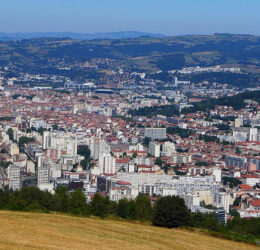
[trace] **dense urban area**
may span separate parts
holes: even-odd
[[[260,238],[260,106],[259,69],[258,64],[222,63],[216,52],[212,52],[218,59],[208,59],[203,63],[195,60],[188,66],[181,54],[166,55],[155,62],[139,61],[146,44],[128,59],[106,53],[98,46],[106,46],[107,40],[99,40],[80,51],[82,44],[75,44],[70,40],[37,39],[6,42],[0,42],[0,47],[7,49],[0,62],[0,208],[13,210],[36,211],[60,211],[85,216],[92,215],[104,217],[109,215],[135,220],[150,220],[154,225],[168,227],[191,226],[203,228],[224,235],[229,238],[253,243]],[[35,49],[34,45],[47,47],[62,41],[63,51],[51,51],[53,57],[37,57],[37,64],[27,61],[21,64],[26,58],[25,48]],[[120,46],[121,51],[130,54],[129,48]],[[122,40],[111,40],[113,44],[122,43]],[[151,43],[147,50],[155,50]],[[10,54],[13,49],[19,51],[14,54]],[[209,55],[201,53],[200,58]],[[69,44],[70,54],[67,47],[63,44]],[[97,53],[102,50],[102,56]]]

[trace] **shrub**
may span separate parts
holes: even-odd
[[[190,215],[190,213],[187,208],[185,204],[184,200],[176,196],[167,196],[159,199],[156,203],[154,209],[154,214],[152,222],[153,224],[154,225],[162,227],[166,227],[170,228],[175,227],[186,226],[191,224]]]

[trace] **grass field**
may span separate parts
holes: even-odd
[[[167,229],[119,221],[90,218],[82,218],[53,214],[28,213],[0,211],[0,249],[136,249],[208,249],[256,249],[256,247],[236,242],[224,240],[205,235],[201,233],[196,233],[183,230]]]

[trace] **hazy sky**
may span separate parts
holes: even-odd
[[[255,34],[260,35],[260,0],[152,0],[0,0],[0,32],[25,32],[48,31],[67,31],[93,33],[98,32],[102,32],[125,31],[130,30],[161,33],[173,35],[184,34],[211,34],[215,32],[221,32]]]

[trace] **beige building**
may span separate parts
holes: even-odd
[[[9,152],[11,156],[18,155],[19,153],[19,146],[18,148],[17,144],[13,143],[10,144]]]

